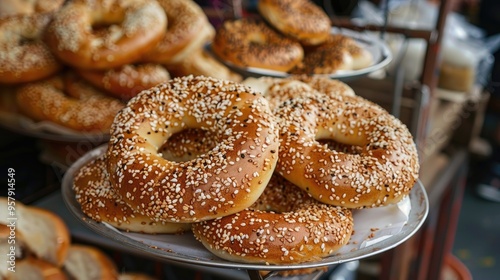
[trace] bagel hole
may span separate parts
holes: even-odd
[[[338,142],[332,139],[318,139],[317,141],[321,144],[326,146],[328,149],[339,152],[347,154],[361,154],[362,150],[362,146],[352,145],[346,144]]]
[[[192,160],[201,155],[206,153],[215,147],[217,141],[210,132],[205,130],[192,128],[188,128],[174,134],[169,138],[165,142],[158,151],[167,160],[175,162],[184,162]]]
[[[120,25],[123,23],[124,19],[123,15],[117,13],[115,14],[110,14],[105,17],[102,16],[98,18],[94,18],[94,20],[91,25],[92,31],[95,35],[105,37],[106,35],[116,33],[120,29]]]
[[[263,45],[267,44],[266,39],[262,34],[258,33],[253,33],[249,35],[249,40],[251,44],[262,45]]]
[[[19,40],[18,44],[21,46],[24,46],[32,44],[36,42],[36,39],[35,38],[25,37],[21,37]]]

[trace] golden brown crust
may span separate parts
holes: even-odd
[[[295,186],[278,175],[273,176],[260,199],[252,207],[279,212],[271,212],[254,209],[247,209],[229,216],[218,218],[214,220],[193,224],[193,232],[196,238],[210,251],[221,258],[233,261],[252,263],[279,264],[299,263],[318,260],[331,255],[346,244],[349,240],[353,229],[353,223],[351,211],[344,208],[323,204],[311,198],[307,192],[298,190]]]
[[[166,66],[172,74],[176,76],[199,75],[210,77],[218,79],[240,82],[242,80],[242,76],[232,71],[218,60],[209,54],[204,50],[204,49],[200,49],[200,50],[193,52],[187,57],[178,64],[171,64]]]
[[[352,69],[355,70],[362,69],[368,67],[373,64],[373,56],[368,50],[364,48],[353,39],[345,35],[341,34],[330,34],[325,42],[318,46],[315,50],[317,51],[319,50],[330,51],[338,49],[344,49],[348,52],[352,59]]]
[[[355,96],[353,89],[342,81],[330,79],[326,77],[319,76],[293,75],[286,78],[275,78],[269,77],[251,78],[247,78],[243,83],[253,88],[257,91],[262,93],[269,102],[272,109],[274,109],[286,100],[303,96],[314,95],[319,93],[334,98],[342,98],[342,96]]]
[[[0,0],[0,18],[8,16],[17,15],[30,15],[34,14],[39,13],[53,12],[61,7],[65,0]]]
[[[59,59],[77,68],[94,69],[108,69],[135,62],[146,52],[153,48],[165,34],[167,23],[166,15],[157,2],[150,0],[138,0],[124,1],[114,0],[110,1],[98,0],[74,0],[69,2],[56,12],[53,20],[48,27],[45,38],[48,45]],[[98,29],[94,32],[92,27],[99,24],[108,25],[110,27]]]
[[[115,115],[120,109],[124,107],[123,103],[114,98],[108,97],[87,85],[83,84],[74,84],[68,88],[64,83],[63,76],[55,76],[48,79],[24,85],[17,90],[16,97],[16,101],[19,108],[22,113],[36,121],[49,121],[77,131],[108,132]]]
[[[337,97],[338,96],[354,96],[355,94],[354,90],[350,86],[343,82],[339,80],[333,79],[323,76],[298,75],[294,75],[289,77],[284,80],[295,80],[303,82],[309,85],[313,89],[329,96]]]
[[[295,39],[306,45],[318,45],[325,41],[330,33],[331,26],[329,17],[322,9],[313,2],[308,0],[259,0],[257,7],[260,14],[273,26],[285,35]]]
[[[129,64],[121,66],[117,68],[102,71],[98,70],[92,70],[76,69],[76,72],[88,82],[101,89],[113,96],[122,100],[127,101],[143,90],[148,89],[160,83],[167,81],[171,78],[169,71],[162,65],[150,63],[146,63],[142,64]]]
[[[265,99],[248,88],[233,82],[204,77],[187,76],[173,79],[169,82],[157,86],[141,93],[130,101],[125,109],[118,114],[112,127],[108,151],[108,170],[112,184],[124,201],[139,213],[166,221],[179,222],[194,222],[232,214],[250,206],[260,195],[272,174],[277,158],[278,138],[273,116]],[[215,148],[191,161],[178,163],[163,159],[157,152],[173,134],[187,128],[195,128],[212,131],[219,141]]]
[[[221,58],[237,66],[244,67],[253,67],[279,71],[287,72],[299,63],[303,57],[303,50],[300,44],[276,32],[268,26],[263,21],[247,18],[236,20],[227,20],[223,24],[217,31],[212,47],[215,54]]]
[[[165,64],[179,63],[190,56],[191,52],[203,48],[204,45],[212,40],[215,34],[215,30],[208,20],[206,15],[196,2],[189,0],[158,0],[159,3],[166,13],[168,20],[167,32],[160,42],[142,58],[143,60]]]
[[[156,280],[158,279],[145,274],[133,272],[129,272],[127,273],[121,273],[119,276],[117,280]]]
[[[324,203],[352,208],[381,206],[397,202],[408,194],[418,178],[419,165],[417,151],[412,136],[405,125],[382,108],[358,96],[335,98],[322,95],[311,95],[301,98],[291,99],[281,104],[276,111],[280,128],[280,149],[277,172]],[[318,143],[315,139],[331,139],[341,143],[362,147],[361,154],[348,154],[328,149],[326,145]]]
[[[131,208],[122,201],[111,185],[106,167],[107,164],[105,156],[100,156],[83,166],[76,174],[73,183],[73,188],[76,194],[76,198],[80,205],[83,213],[92,219],[99,222],[105,222],[119,229],[132,232],[153,233],[179,233],[190,229],[190,224],[168,223],[155,221],[150,218],[134,212]]]
[[[342,47],[334,47],[330,48],[317,48],[305,51],[304,57],[300,64],[289,72],[293,74],[304,74],[308,75],[315,74],[334,74],[340,71],[351,70],[353,69],[353,61],[352,57],[346,49]]]
[[[52,18],[52,14],[48,13],[41,14],[12,16],[0,20],[0,83],[14,84],[33,81],[48,77],[57,72],[62,66],[56,59],[47,46],[42,40],[43,33]]]
[[[30,279],[53,280],[64,280],[69,279],[60,267],[53,264],[40,259],[30,257],[25,259],[20,260],[16,265],[16,272],[10,272],[6,274],[6,280],[23,280]]]
[[[105,253],[93,246],[72,244],[68,251],[68,255],[64,263],[64,268],[72,278],[79,279],[117,279],[119,274],[115,264]]]

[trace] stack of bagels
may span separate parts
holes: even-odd
[[[342,72],[362,69],[373,65],[373,56],[367,49],[352,38],[342,34],[331,34],[331,21],[327,14],[311,0],[260,0],[257,6],[260,17],[228,20],[217,30],[212,46],[213,52],[221,59],[240,68],[253,68],[277,71],[284,73],[299,74],[334,74]]]
[[[0,279],[13,280],[34,280],[51,279],[56,280],[77,279],[81,280],[102,279],[125,279],[152,280],[152,278],[141,273],[120,273],[115,263],[103,251],[92,246],[72,243],[68,229],[63,220],[58,216],[47,210],[37,207],[24,204],[6,197],[0,197],[0,208],[4,210],[0,215],[0,248],[2,253],[0,271]],[[126,278],[134,275],[138,278]]]
[[[121,230],[156,234],[192,231],[196,238],[210,251],[221,258],[238,262],[274,264],[303,263],[330,256],[348,242],[353,230],[352,209],[384,206],[398,202],[409,194],[418,177],[419,164],[415,144],[406,126],[379,106],[359,96],[345,83],[316,76],[293,76],[286,78],[250,78],[240,83],[201,76],[177,77],[139,93],[116,116],[107,148],[97,157],[84,164],[74,175],[73,187],[83,212],[95,221],[107,223]]]
[[[204,46],[213,39],[215,31],[201,8],[193,0],[140,0],[122,1],[88,0],[48,1],[44,0],[24,1],[1,0],[0,8],[0,87],[13,89],[19,112],[36,121],[48,121],[78,132],[108,132],[113,118],[128,100],[139,92],[179,75],[208,75],[222,79],[241,81],[241,77],[204,52]]]

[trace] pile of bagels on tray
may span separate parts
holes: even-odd
[[[308,0],[284,0],[280,1],[270,0],[260,0],[257,4],[260,17],[226,20],[220,28],[218,28],[212,44],[212,50],[221,59],[239,68],[254,68],[262,70],[270,70],[294,74],[332,74],[361,69],[371,66],[374,62],[372,53],[354,39],[341,33],[333,33],[329,16],[316,4]]]
[[[195,1],[171,0],[91,1],[87,0],[23,1],[5,0],[0,2],[0,87],[12,89],[17,111],[35,121],[46,121],[79,132],[107,132],[115,114],[123,107],[125,102],[141,91],[168,80],[173,76],[194,75],[209,75],[217,78],[241,81],[241,76],[233,72],[205,51],[204,46],[214,38],[215,31],[200,6]]]
[[[0,268],[0,279],[12,280],[45,279],[63,280],[68,279],[112,279],[125,280],[129,279],[144,280],[153,280],[153,278],[141,273],[120,272],[113,260],[104,252],[94,246],[72,243],[69,231],[65,223],[60,217],[49,211],[42,208],[27,205],[7,197],[0,197],[0,206],[2,210],[0,216],[0,247],[2,264]]]
[[[97,157],[88,159],[74,174],[73,188],[83,213],[96,221],[107,223],[121,230],[154,234],[179,233],[189,231],[210,251],[221,258],[237,262],[275,264],[285,264],[315,261],[333,254],[349,242],[354,223],[351,209],[378,207],[396,203],[408,195],[418,178],[419,163],[415,144],[406,126],[379,106],[355,94],[351,88],[342,82],[321,77],[297,76],[286,78],[250,78],[240,83],[201,76],[185,76],[172,79],[142,92],[128,102],[125,108],[118,113],[112,125],[108,145]]]

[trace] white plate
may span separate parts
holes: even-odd
[[[75,162],[65,174],[62,184],[62,194],[64,202],[71,212],[83,223],[91,229],[102,235],[119,242],[126,246],[143,253],[149,254],[153,257],[158,257],[171,262],[225,268],[256,270],[283,270],[325,266],[361,259],[380,253],[395,247],[411,237],[422,225],[428,213],[428,200],[425,190],[420,181],[414,186],[409,196],[398,204],[378,208],[358,210],[354,211],[354,233],[349,243],[335,254],[331,256],[318,261],[286,265],[273,265],[238,263],[221,259],[215,256],[205,249],[202,244],[195,239],[192,233],[187,233],[175,235],[161,234],[156,235],[122,232],[104,223],[97,222],[87,217],[81,210],[72,188],[72,184],[75,173],[86,163],[104,153],[106,149],[106,144],[91,151]]]
[[[371,53],[373,57],[373,64],[365,68],[354,70],[344,70],[329,74],[319,74],[322,76],[326,76],[332,79],[346,80],[367,75],[381,69],[389,64],[392,59],[392,53],[386,44],[378,38],[369,34],[341,28],[332,28],[332,34],[343,34],[353,39],[362,47]],[[266,76],[282,78],[292,75],[286,72],[276,71],[267,69],[252,67],[244,67],[238,66],[219,57],[212,51],[211,44],[207,44],[206,48],[209,53],[234,71],[246,77],[255,77]]]

